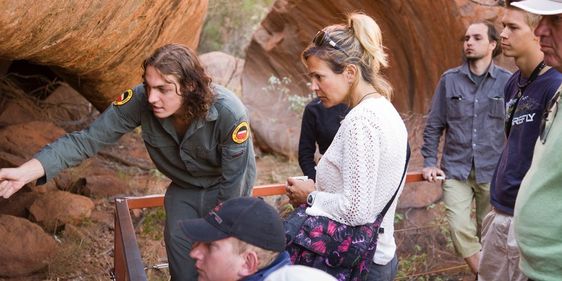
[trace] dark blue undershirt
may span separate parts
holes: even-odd
[[[316,174],[314,156],[316,149],[317,142],[320,154],[324,154],[328,148],[337,132],[340,126],[340,123],[344,118],[348,111],[347,105],[342,104],[329,108],[324,107],[318,98],[314,98],[305,108],[301,126],[301,132],[299,142],[299,151],[298,156],[299,164],[304,175],[314,180]]]

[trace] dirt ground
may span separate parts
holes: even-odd
[[[442,203],[422,209],[414,209],[400,210],[396,216],[396,230],[395,234],[400,262],[397,280],[474,280],[472,276],[460,258],[455,256],[448,234],[447,226],[444,220]],[[113,198],[96,199],[96,208],[91,218],[83,222],[78,226],[70,226],[61,232],[53,235],[60,244],[60,250],[53,261],[44,271],[28,277],[5,279],[0,280],[110,280],[113,267],[113,237],[114,233],[113,220],[114,207]],[[161,207],[141,210],[132,210],[132,215],[139,245],[149,280],[169,280],[169,275],[166,266],[166,257],[162,235],[163,223],[165,214]],[[258,156],[258,174],[257,185],[284,182],[287,177],[302,174],[296,161],[265,154]],[[148,188],[137,190],[135,195],[163,193],[167,179],[154,172],[139,173],[136,169],[129,180],[139,182],[139,186],[151,186]],[[285,200],[283,196],[266,199],[282,211]]]

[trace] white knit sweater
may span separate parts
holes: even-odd
[[[407,133],[404,123],[395,108],[387,99],[381,97],[366,99],[350,111],[343,121],[332,143],[317,165],[317,178],[314,204],[306,210],[307,215],[324,216],[344,224],[355,226],[374,222],[376,218],[397,189],[403,173],[406,154]]]

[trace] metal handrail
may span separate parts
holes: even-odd
[[[115,280],[120,281],[128,280],[141,281],[148,280],[145,271],[137,241],[131,216],[129,210],[134,209],[157,207],[163,206],[164,200],[164,195],[160,194],[158,195],[152,195],[136,197],[121,197],[115,199],[116,210],[115,215],[114,257],[114,272]],[[267,185],[261,185],[253,187],[252,196],[257,197],[261,197],[277,195],[282,195],[286,193],[285,184],[271,184]],[[422,176],[421,172],[411,172],[406,174],[406,183],[419,182],[424,180]]]

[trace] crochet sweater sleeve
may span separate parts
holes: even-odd
[[[378,123],[371,119],[366,115],[356,115],[345,121],[329,149],[321,161],[327,171],[318,184],[325,186],[315,193],[314,205],[306,210],[309,215],[325,216],[342,223],[354,226],[373,222],[383,206],[379,206],[383,200],[377,200],[377,173],[380,163],[380,132]]]

